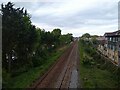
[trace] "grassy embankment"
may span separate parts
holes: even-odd
[[[18,76],[11,78],[11,79],[8,84],[9,84],[10,88],[25,88],[30,86],[28,85],[30,85],[37,79],[45,73],[55,62],[61,55],[65,50],[65,49],[69,47],[69,45],[62,47],[57,49],[55,52],[51,53],[52,54],[48,57],[47,58],[43,64],[41,66],[33,68],[26,72],[21,74]]]
[[[93,47],[91,43],[89,42],[84,41],[80,40],[79,43],[80,59],[80,75],[81,83],[83,88],[118,88],[120,83],[120,69],[114,65],[110,62],[108,61],[98,53],[96,53],[96,49],[94,48]]]

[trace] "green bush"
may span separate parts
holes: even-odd
[[[80,39],[79,49],[80,47],[80,52],[82,63],[80,63],[81,65],[80,64],[81,70],[81,77],[84,78],[83,82],[83,86],[88,87],[98,87],[96,88],[103,87],[116,87],[120,88],[119,86],[120,84],[120,68],[118,68],[108,60],[106,60],[106,58],[102,56],[98,51],[97,53],[97,49],[93,48],[93,45],[89,44],[88,42],[82,41]]]
[[[2,69],[2,79],[3,77],[2,82],[2,87],[4,88],[5,87],[9,87],[9,84],[8,83],[10,79],[10,74],[4,69]]]
[[[41,65],[43,61],[43,58],[38,56],[36,56],[36,58],[35,56],[33,60],[32,58],[33,66],[34,67],[36,67]]]
[[[93,61],[90,62],[91,65],[95,65],[96,63]]]
[[[84,49],[86,53],[91,53],[91,49],[88,47],[87,47]]]
[[[84,65],[91,65],[91,63],[92,59],[90,57],[86,56],[84,56],[82,62]]]
[[[28,65],[25,65],[20,68],[17,68],[11,71],[11,77],[18,76],[19,74],[27,72],[30,68],[29,69]]]

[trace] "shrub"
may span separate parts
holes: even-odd
[[[82,62],[84,65],[91,65],[91,63],[92,59],[90,57],[86,56],[84,56]]]
[[[2,69],[2,79],[3,77],[2,82],[2,86],[3,88],[8,87],[9,87],[9,84],[8,83],[10,79],[10,74],[4,69]]]
[[[43,62],[43,58],[38,56],[35,56],[33,60],[32,58],[33,66],[34,67],[40,66]]]
[[[86,53],[91,53],[91,49],[88,47],[86,47],[85,50]]]

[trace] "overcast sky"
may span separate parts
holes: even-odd
[[[31,16],[32,23],[38,27],[47,31],[51,31],[55,28],[59,28],[62,30],[62,34],[71,33],[74,35],[72,36],[80,36],[85,33],[89,33],[93,35],[95,34],[98,35],[102,35],[106,32],[110,32],[118,30],[118,1],[120,0],[62,0],[36,0],[32,1],[28,0],[22,0],[18,2],[19,1],[15,0],[11,2],[14,2],[16,7],[26,7],[24,8],[28,10],[28,12]],[[7,0],[3,0],[3,2],[7,2]],[[2,0],[0,1],[2,4]]]

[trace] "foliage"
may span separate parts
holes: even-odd
[[[57,52],[53,52],[50,56],[49,55],[43,63],[42,61],[42,64],[36,67],[30,69],[29,71],[22,73],[19,75],[10,79],[9,80],[7,85],[10,85],[6,87],[15,88],[28,88],[32,83],[46,72],[46,70],[48,70],[53,63],[58,59],[56,58],[60,58],[59,57],[67,47],[65,47],[65,48],[61,50],[57,50]]]
[[[82,61],[84,65],[90,65],[90,63],[92,59],[87,56],[84,56]]]
[[[111,62],[107,60],[98,53],[97,52],[95,48],[93,46],[95,45],[91,44],[88,44],[88,41],[86,41],[82,39],[81,38],[79,42],[80,58],[80,73],[81,77],[80,75],[81,80],[82,84],[81,82],[83,88],[118,88],[120,83],[120,78],[119,80],[120,76],[120,69],[117,69],[117,67],[111,63]],[[92,43],[91,41],[90,43]]]
[[[55,52],[56,48],[60,47],[62,45],[66,45],[65,41],[66,42],[69,44],[72,40],[72,34],[61,35],[61,30],[58,28],[53,30],[52,32],[43,30],[39,28],[36,28],[36,26],[32,24],[31,20],[29,19],[31,18],[30,16],[24,8],[15,8],[13,3],[9,2],[5,5],[1,5],[2,24],[2,61],[3,75],[7,77],[5,78],[7,79],[3,79],[4,85],[3,87],[7,85],[7,83],[9,80],[9,78],[6,78],[8,77],[12,78],[14,75],[14,77],[22,73],[28,72],[30,69],[35,67],[42,66],[44,62],[45,64],[47,58],[51,53]],[[60,38],[63,37],[65,38]]]
[[[2,47],[3,45],[3,67],[5,67],[10,73],[11,71],[14,67],[21,67],[23,65],[28,64],[32,64],[31,61],[30,57],[32,56],[32,52],[34,51],[36,44],[37,39],[37,35],[36,31],[35,26],[31,24],[30,18],[26,11],[27,10],[23,11],[23,7],[22,9],[18,8],[16,9],[12,6],[15,6],[10,2],[8,2],[8,4],[4,6],[2,3],[2,22],[3,20],[2,24],[3,28],[2,27],[3,32],[2,35],[3,43]],[[7,57],[9,58],[6,58]]]
[[[7,70],[3,69],[2,70],[2,76],[3,80],[2,83],[3,89],[6,84],[8,88],[9,86],[9,84],[8,83],[11,78],[10,79],[10,74],[5,71]]]
[[[72,34],[68,33],[69,34],[63,35],[60,36],[60,40],[61,44],[67,44],[71,42],[72,40],[73,42],[73,38]]]
[[[92,36],[88,33],[86,33],[82,35],[82,38],[87,38],[88,39]]]

